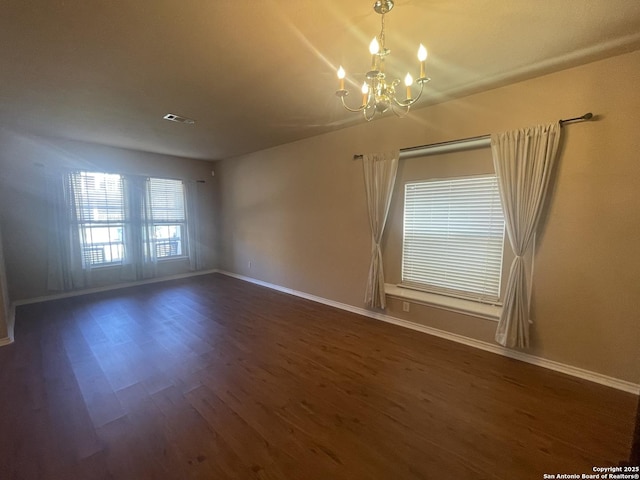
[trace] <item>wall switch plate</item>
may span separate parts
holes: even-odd
[[[408,302],[402,302],[402,310],[405,312],[409,312],[410,310],[410,303]]]

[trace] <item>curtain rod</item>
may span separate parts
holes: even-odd
[[[401,158],[409,158],[415,156],[420,156],[424,155],[423,150],[428,149],[434,151],[431,153],[442,153],[453,150],[464,150],[482,147],[483,146],[489,146],[491,135],[488,134],[479,136],[424,145],[404,148],[400,149]],[[589,112],[581,116],[559,120],[560,126],[566,124],[587,121],[593,118],[593,114]],[[354,154],[353,159],[363,158],[363,154]]]

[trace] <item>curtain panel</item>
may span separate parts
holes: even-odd
[[[189,253],[190,270],[195,271],[202,270],[204,265],[202,249],[202,234],[199,219],[200,215],[199,206],[199,187],[200,183],[196,181],[185,182],[186,191],[187,209],[188,243]]]
[[[129,226],[126,230],[126,246],[122,266],[121,278],[128,281],[141,280],[155,277],[157,269],[157,259],[155,245],[153,239],[153,212],[148,185],[149,179],[145,177],[131,176],[124,176],[126,209],[129,214]]]
[[[371,234],[371,258],[365,297],[365,303],[368,307],[385,309],[386,305],[383,265],[381,242],[387,218],[397,172],[399,156],[399,150],[389,153],[369,154],[363,155],[363,165],[366,196]]]
[[[549,184],[552,171],[556,158],[561,135],[560,122],[491,135],[491,144],[494,167],[497,175],[506,228],[510,245],[515,255],[511,268],[504,296],[503,307],[495,338],[498,343],[507,347],[527,348],[529,344],[529,327],[530,291],[526,274],[524,257],[532,245]]]
[[[79,216],[73,200],[75,193],[73,183],[69,174],[63,173],[51,173],[46,176],[47,217],[48,221],[47,227],[48,237],[47,289],[53,291],[64,291],[87,287],[90,282],[90,270],[83,268],[80,242],[75,219]]]

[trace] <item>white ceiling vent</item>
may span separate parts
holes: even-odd
[[[170,121],[186,124],[191,124],[189,125],[195,124],[195,120],[184,117],[174,114],[168,113],[170,114],[166,114],[163,118]]]

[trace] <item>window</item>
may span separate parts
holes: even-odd
[[[150,206],[150,220],[153,231],[153,239],[155,246],[155,254],[157,259],[185,256],[186,225],[185,202],[185,195],[183,182],[178,180],[155,178],[150,178],[147,183],[147,187]]]
[[[69,175],[71,197],[73,202],[73,221],[78,233],[82,263],[85,268],[115,265],[142,260],[127,258],[141,248],[131,248],[138,243],[147,244],[144,250],[156,259],[164,259],[187,256],[187,226],[184,183],[174,179],[126,177],[122,175],[93,172],[74,172]]]
[[[126,219],[123,180],[120,175],[88,172],[76,172],[70,176],[71,188],[75,209],[75,220],[80,240],[83,265],[91,266],[121,264],[124,258],[125,249],[124,245],[125,231],[128,227]]]
[[[487,303],[499,303],[505,228],[496,175],[484,175],[471,177],[443,179],[409,183],[405,184],[404,226],[402,272],[402,286],[450,296],[465,298]]]

